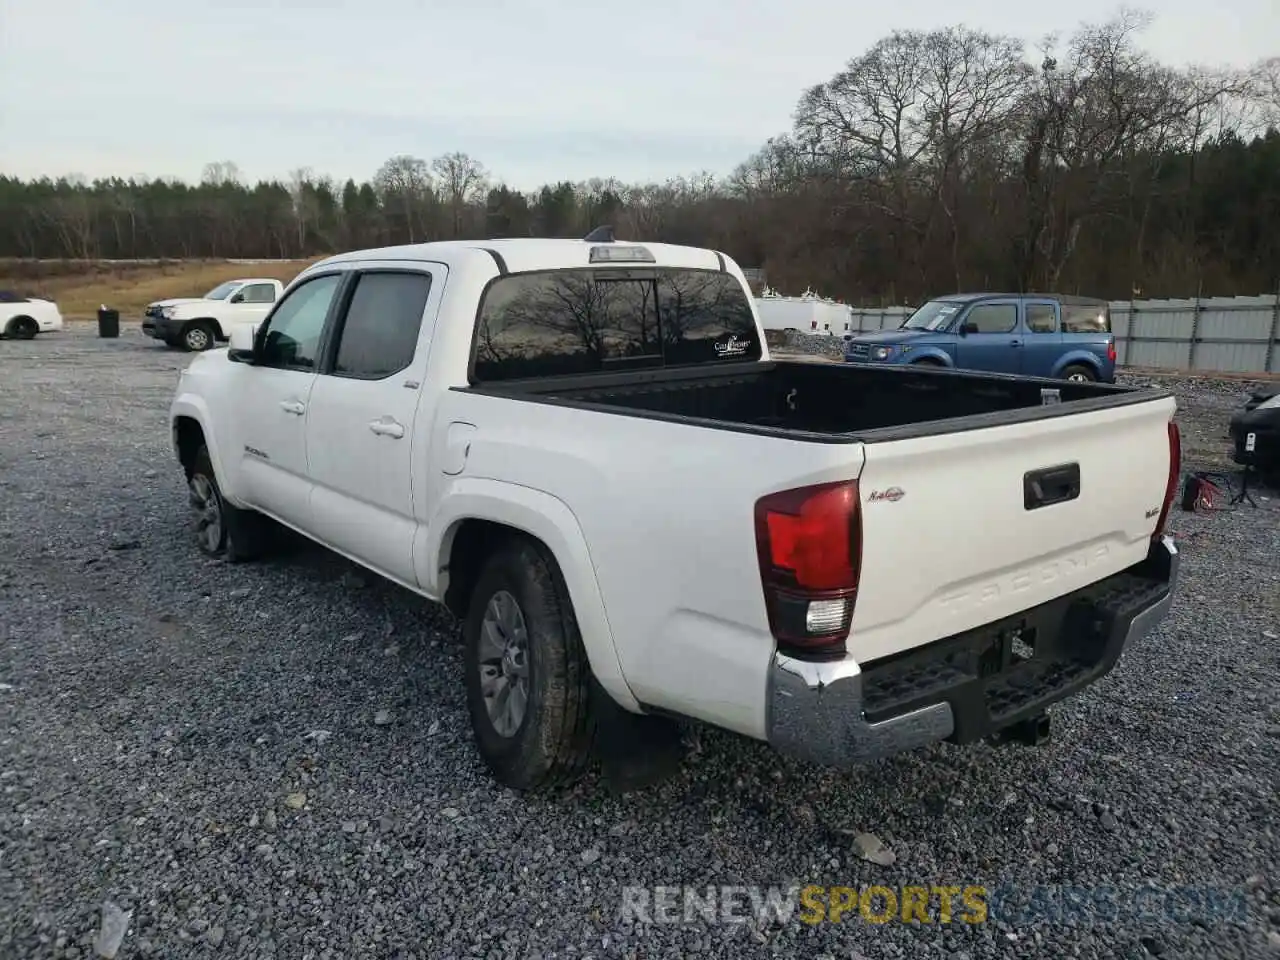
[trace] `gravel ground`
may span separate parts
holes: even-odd
[[[1280,957],[1280,840],[1275,813],[1280,730],[1276,677],[1280,648],[1280,500],[1212,515],[1174,513],[1185,554],[1183,587],[1167,623],[1128,653],[1111,677],[1055,710],[1055,738],[1041,749],[938,746],[842,774],[784,760],[762,746],[715,731],[700,731],[682,775],[648,792],[615,797],[593,775],[568,794],[531,800],[494,787],[471,748],[454,623],[447,614],[321,550],[306,547],[269,563],[234,567],[202,560],[189,538],[183,484],[169,447],[165,411],[184,358],[127,329],[119,341],[99,341],[83,327],[28,343],[0,342],[0,958],[93,957],[103,913],[130,912],[119,957],[864,957]],[[974,884],[1009,891],[982,924],[869,924],[854,914],[842,924],[650,924],[621,917],[624,885],[786,884],[790,881],[834,885]],[[1212,466],[1226,423],[1250,385],[1175,381],[1192,465]],[[1053,922],[1027,903],[1064,887],[1094,896]],[[1130,896],[1141,887],[1184,888],[1183,899],[1134,917]],[[882,866],[861,857],[853,834],[866,831],[881,839],[896,862]],[[1219,891],[1229,912],[1187,898],[1187,888]]]

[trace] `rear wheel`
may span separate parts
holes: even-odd
[[[207,446],[201,445],[188,471],[189,502],[194,512],[196,541],[200,550],[208,556],[239,562],[255,559],[264,552],[269,534],[268,519],[254,512],[237,508],[225,501],[216,478]]]
[[[590,671],[573,610],[558,567],[544,547],[526,537],[514,537],[489,557],[472,592],[464,628],[467,698],[474,736],[481,756],[499,783],[516,790],[531,790],[571,781],[583,772],[591,753],[594,731],[589,692]]]
[[[5,329],[6,336],[15,339],[29,340],[34,338],[38,332],[38,324],[33,318],[26,316],[19,316],[11,319]]]
[[[193,321],[184,327],[181,337],[181,346],[186,350],[192,352],[198,352],[210,349],[215,343],[215,332],[211,324],[206,321]]]
[[[1071,364],[1062,371],[1062,377],[1068,381],[1077,382],[1095,382],[1097,379],[1095,372],[1088,366],[1080,364]]]

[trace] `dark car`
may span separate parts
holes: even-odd
[[[1233,444],[1232,459],[1243,466],[1252,466],[1265,474],[1280,474],[1280,385],[1258,388],[1246,402],[1245,409],[1231,418],[1228,431]]]
[[[957,294],[930,300],[914,312],[898,329],[846,337],[845,360],[851,362],[928,365],[1083,381],[1115,382],[1116,351],[1107,302],[1101,299],[1050,294]]]

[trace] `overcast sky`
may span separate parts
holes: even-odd
[[[927,29],[957,23],[1034,40],[1051,31],[1068,32],[1080,21],[1105,21],[1118,7],[1102,0],[1039,4],[1025,0],[897,0],[876,4],[831,0],[752,0],[696,4],[683,0],[476,0],[113,0],[0,0],[0,172],[12,174],[161,175],[196,179],[205,161],[231,160],[251,179],[280,176],[301,165],[339,177],[369,178],[387,157],[403,152],[427,158],[457,149],[477,157],[497,177],[524,189],[552,179],[604,176],[643,181],[698,171],[728,172],[769,136],[786,130],[798,95],[895,28]],[[1156,20],[1142,42],[1165,62],[1243,65],[1280,52],[1279,0],[1147,0]]]

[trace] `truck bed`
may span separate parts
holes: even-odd
[[[1106,384],[1037,379],[975,372],[796,361],[771,361],[712,369],[666,370],[569,377],[473,389],[612,413],[682,421],[714,427],[826,442],[852,442],[897,439],[1034,420],[1154,399],[1163,392]],[[1045,390],[1056,391],[1061,403],[1045,403]]]

